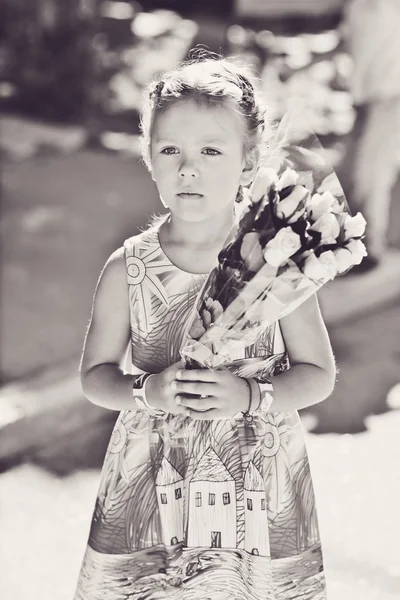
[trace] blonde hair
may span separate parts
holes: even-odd
[[[145,96],[141,118],[141,141],[143,161],[151,173],[151,138],[156,116],[161,113],[174,102],[187,98],[211,106],[229,106],[242,114],[244,119],[246,133],[244,143],[246,157],[252,149],[256,149],[260,160],[269,148],[273,130],[271,123],[268,119],[267,109],[257,89],[257,80],[248,71],[245,67],[240,66],[232,60],[201,50],[200,54],[184,62],[178,67],[166,73],[160,78],[151,82],[145,91]]]

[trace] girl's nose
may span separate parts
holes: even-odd
[[[198,170],[194,163],[192,162],[186,161],[181,163],[179,170],[179,176],[182,177],[197,177],[198,175]]]

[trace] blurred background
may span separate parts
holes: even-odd
[[[368,217],[367,243],[371,256],[349,274],[324,287],[319,298],[339,366],[338,382],[334,394],[320,405],[301,411],[314,479],[331,600],[393,600],[400,596],[398,433],[400,429],[400,133],[400,0],[149,0],[135,1],[77,0],[0,0],[1,254],[0,469],[0,597],[5,600],[66,600],[72,598],[87,538],[103,457],[117,413],[95,407],[82,397],[77,370],[97,278],[108,255],[149,221],[150,214],[163,212],[155,187],[139,157],[138,126],[142,90],[150,78],[182,61],[196,44],[236,58],[253,68],[274,112],[279,118],[291,100],[300,102],[339,177],[353,211],[361,210]]]

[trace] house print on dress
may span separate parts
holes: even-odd
[[[245,520],[245,550],[253,555],[270,556],[270,550],[268,528],[268,521],[264,482],[260,472],[252,461],[249,461],[245,474],[244,481],[244,498]]]
[[[164,455],[157,474],[156,481],[157,500],[158,504],[164,543],[167,545],[173,545],[183,541],[183,478],[180,474]]]
[[[189,484],[189,511],[187,541],[187,547],[236,548],[237,523],[236,506],[236,493],[235,480],[213,449],[209,447],[200,460]]]

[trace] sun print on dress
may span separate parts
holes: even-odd
[[[265,413],[256,416],[250,424],[240,419],[194,420],[182,415],[153,416],[142,410],[121,411],[111,437],[104,462],[89,538],[76,593],[75,600],[134,599],[157,600],[164,597],[173,600],[255,600],[325,600],[326,590],[314,494],[302,427],[297,413]],[[206,276],[189,274],[176,268],[163,253],[154,232],[150,231],[130,239],[125,243],[131,315],[133,365],[144,372],[157,372],[178,360],[183,329]],[[288,366],[278,327],[273,327],[235,360],[253,375],[258,374],[261,381]]]

